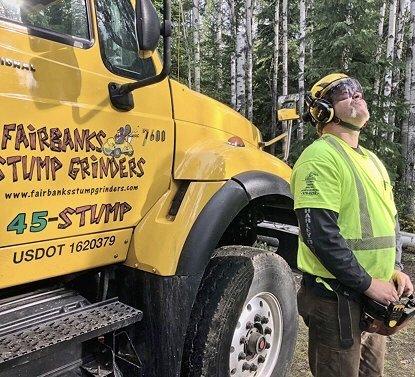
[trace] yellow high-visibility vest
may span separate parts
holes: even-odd
[[[394,271],[396,247],[396,237],[395,233],[396,219],[396,210],[389,176],[382,162],[372,152],[360,146],[361,154],[341,139],[331,134],[325,134],[305,150],[295,164],[291,180],[291,189],[294,196],[294,208],[322,208],[332,210],[339,214],[338,223],[341,234],[361,265],[372,277],[386,281],[390,280]],[[325,278],[334,278],[300,238],[297,259],[299,269],[313,275]]]

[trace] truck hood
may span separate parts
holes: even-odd
[[[261,141],[261,135],[258,129],[249,121],[237,112],[229,107],[209,97],[194,91],[174,80],[170,80],[173,101],[174,115],[174,119],[205,126],[220,130],[232,136],[239,136],[246,142],[257,148],[258,148],[258,142]]]

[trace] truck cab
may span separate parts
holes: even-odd
[[[143,45],[154,39],[156,13],[150,1],[110,0],[4,0],[0,2],[1,140],[0,167],[0,195],[3,210],[0,219],[0,376],[104,375],[147,376],[212,375],[242,375],[245,371],[263,377],[288,369],[296,333],[295,289],[286,261],[295,266],[296,234],[286,228],[296,224],[289,187],[290,168],[283,162],[261,150],[261,135],[256,127],[232,109],[167,77],[169,49],[169,2],[165,0],[162,28],[164,35],[164,60]],[[225,320],[228,333],[211,344],[208,335],[215,330],[215,317],[224,300],[235,300],[235,284],[240,284],[242,293]],[[221,356],[196,364],[206,350],[224,346]],[[269,243],[268,252],[252,246],[261,238]],[[257,277],[265,275],[268,286],[255,286]],[[258,325],[238,331],[242,320]],[[264,269],[267,264],[273,266],[272,275]],[[207,327],[200,331],[202,320]],[[205,308],[206,300],[214,304]]]

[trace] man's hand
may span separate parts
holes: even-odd
[[[414,288],[409,276],[406,274],[396,269],[392,277],[392,280],[395,284],[399,298],[403,295],[407,297],[408,296],[409,296],[414,292]]]
[[[373,299],[383,304],[388,305],[392,302],[399,300],[399,296],[397,291],[392,283],[372,278],[371,286],[363,293]]]

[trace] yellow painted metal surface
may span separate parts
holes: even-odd
[[[290,108],[288,109],[282,109],[278,110],[278,120],[281,121],[294,120],[298,120],[300,117],[298,113],[297,112],[296,108]]]
[[[236,135],[240,136],[244,141],[253,145],[257,146],[261,136],[259,131],[251,122],[229,107],[219,102],[199,93],[193,91],[183,85],[172,80],[172,95],[174,103],[175,120],[201,125],[226,132],[231,136]]]
[[[281,177],[289,182],[291,172],[291,168],[282,161],[263,151],[247,143],[244,147],[237,147],[227,144],[230,134],[224,131],[185,122],[176,121],[176,134],[177,136],[174,175],[176,179],[211,180],[223,180],[231,178],[235,175],[246,171],[257,170],[269,172]]]
[[[87,266],[103,266],[125,260],[131,238],[132,228],[88,235],[33,243],[4,248],[0,249],[0,289],[29,282],[71,273],[82,270]]]
[[[34,69],[22,69],[14,65],[0,64],[1,87],[0,92],[0,201],[2,208],[0,219],[0,254],[3,259],[11,247],[33,242],[40,246],[49,244],[47,240],[64,238],[134,227],[169,188],[173,161],[174,129],[168,80],[137,90],[133,93],[135,108],[128,112],[118,111],[111,107],[108,91],[109,82],[125,83],[133,80],[112,73],[106,68],[101,57],[94,16],[94,42],[90,49],[82,49],[30,35],[25,28],[5,21],[0,21],[0,57]],[[81,270],[111,262],[98,257],[78,259],[79,263],[70,262],[72,257],[66,253],[54,261],[62,274],[74,269],[59,268],[67,265],[74,266]],[[51,271],[48,259],[40,259],[31,273],[22,273],[18,279],[13,280],[14,284],[45,278]],[[1,263],[0,274],[8,267],[21,272],[20,266]],[[161,69],[156,54],[153,62]],[[127,134],[127,124],[132,131]]]
[[[163,196],[151,210],[136,228],[134,232],[127,259],[125,263],[131,267],[166,276],[174,274],[180,257],[181,250],[193,224],[199,214],[211,197],[223,186],[225,182],[192,182],[189,187],[186,195],[175,218],[168,217],[168,212],[177,189],[177,185],[172,185],[172,189]]]
[[[291,168],[280,160],[262,151],[257,147],[262,138],[257,128],[245,118],[228,107],[201,94],[197,93],[178,83],[172,81],[172,87],[176,124],[176,144],[174,174],[174,179],[188,179],[209,181],[218,180],[226,180],[239,173],[251,170],[257,170],[266,171],[278,175],[288,181],[291,173]],[[233,136],[239,136],[245,141],[245,147],[233,147],[226,142]]]

